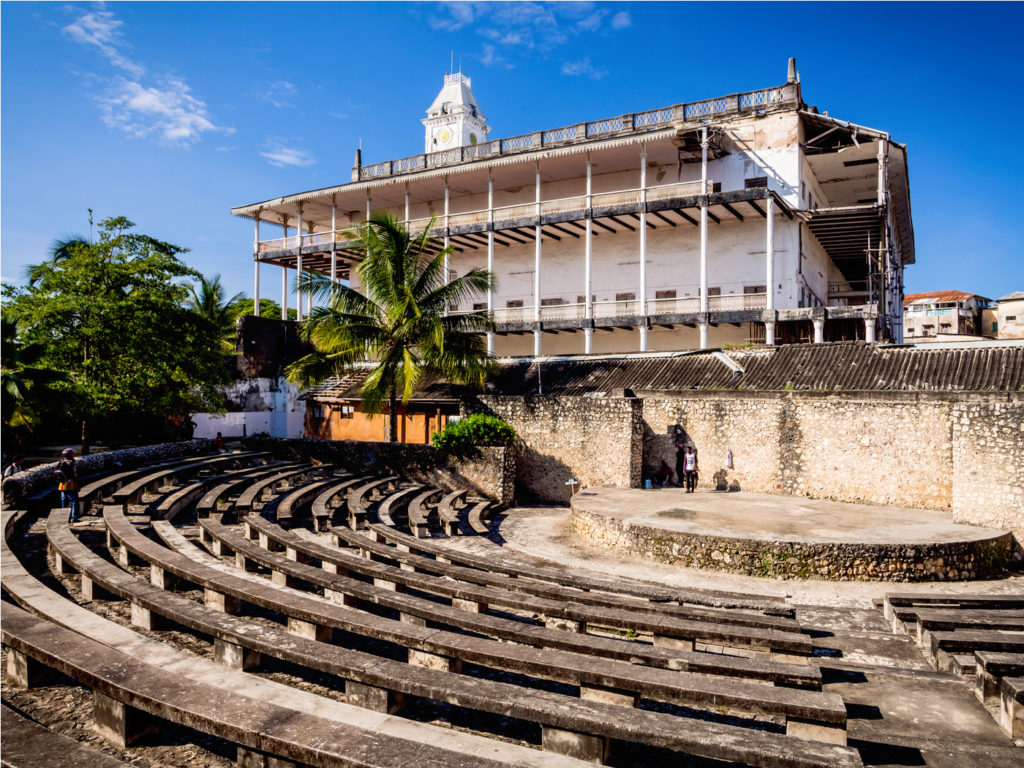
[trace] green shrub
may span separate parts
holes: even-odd
[[[498,446],[511,444],[516,438],[516,431],[503,420],[497,417],[483,414],[473,414],[466,418],[449,424],[444,430],[435,434],[431,440],[436,449],[453,454],[466,453],[479,446]]]

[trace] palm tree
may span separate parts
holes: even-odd
[[[0,340],[2,347],[0,354],[0,365],[2,369],[0,391],[3,424],[13,430],[23,429],[30,432],[40,423],[40,418],[33,406],[31,390],[38,385],[42,387],[60,378],[60,374],[55,371],[37,366],[44,354],[43,344],[23,344],[17,339],[17,324],[4,318],[0,323]]]
[[[446,282],[445,259],[451,248],[430,255],[432,221],[421,235],[412,238],[404,226],[390,213],[378,212],[351,234],[363,256],[355,271],[364,294],[316,272],[303,275],[299,288],[327,304],[316,307],[302,326],[301,334],[316,349],[286,368],[287,379],[307,387],[351,369],[360,361],[373,365],[360,390],[365,411],[379,414],[387,401],[390,441],[398,442],[397,402],[407,403],[423,373],[430,371],[454,382],[482,389],[492,362],[481,333],[494,327],[486,313],[449,314],[449,306],[473,299],[493,286],[493,274],[477,267]]]
[[[47,268],[73,255],[78,248],[91,248],[91,243],[81,235],[75,234],[62,239],[57,239],[53,241],[49,249],[49,259],[41,264],[28,266],[27,271],[27,277],[29,285],[34,285],[42,279]]]
[[[228,299],[224,299],[224,288],[220,281],[220,275],[216,274],[212,278],[200,277],[198,292],[195,285],[189,285],[191,296],[186,302],[187,307],[204,319],[214,328],[224,351],[229,354],[235,351],[234,327],[236,315],[231,306],[245,296],[240,292]]]

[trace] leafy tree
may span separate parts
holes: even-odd
[[[230,304],[230,309],[232,316],[232,323],[233,325],[239,316],[249,315],[253,314],[254,301],[250,298],[241,298]],[[279,319],[281,315],[280,305],[271,299],[265,298],[260,298],[260,313],[261,317],[275,319]],[[296,319],[296,310],[293,308],[288,308],[288,317],[291,321]]]
[[[74,240],[59,259],[50,259],[30,269],[35,279],[24,287],[4,286],[5,312],[18,322],[19,332],[28,344],[42,345],[39,364],[66,375],[52,387],[60,393],[62,412],[80,425],[83,453],[87,452],[91,436],[90,425],[104,419],[136,424],[138,417],[162,418],[195,410],[216,410],[222,406],[217,385],[227,380],[228,371],[219,352],[217,328],[183,305],[189,291],[181,280],[200,277],[178,258],[184,248],[132,231],[135,225],[124,217],[114,217],[102,221],[95,244]]]
[[[430,371],[453,381],[482,389],[491,362],[481,332],[494,327],[485,313],[448,314],[449,305],[473,299],[493,285],[493,275],[478,267],[445,283],[444,261],[449,248],[430,256],[430,227],[413,239],[396,217],[380,211],[352,233],[362,258],[354,270],[364,294],[318,273],[305,273],[299,286],[327,304],[315,307],[311,316],[302,324],[302,334],[316,349],[287,368],[288,380],[308,386],[344,372],[364,360],[373,365],[360,390],[365,411],[378,414],[388,404],[390,441],[397,442],[397,402],[407,403],[423,373]]]
[[[224,287],[220,282],[220,274],[208,278],[201,276],[197,287],[193,285],[189,287],[190,295],[186,302],[188,307],[214,328],[220,340],[222,351],[228,354],[233,354],[236,348],[235,337],[235,321],[237,314],[233,312],[232,305],[243,298],[244,294],[238,293],[226,300]]]
[[[40,386],[44,386],[59,378],[57,374],[38,365],[46,349],[41,343],[24,345],[17,339],[17,325],[3,318],[0,322],[0,336],[2,340],[2,386],[0,390],[2,401],[2,423],[17,435],[19,430],[32,431],[40,422],[35,400]]]

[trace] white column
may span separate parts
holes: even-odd
[[[369,221],[371,216],[371,194],[369,188],[366,191],[366,220]]]
[[[539,160],[536,164],[536,209],[537,223],[535,227],[535,265],[534,288],[534,321],[539,323],[541,315],[541,266],[542,244],[542,228],[540,223],[541,209],[541,174]],[[534,329],[534,356],[541,356],[541,344],[542,330]]]
[[[261,212],[258,211],[255,218],[254,249],[254,316],[260,317],[260,271],[259,250],[260,228]]]
[[[646,152],[644,147],[640,155],[641,164],[640,183],[640,193],[641,208],[639,225],[640,233],[640,259],[639,314],[641,321],[640,330],[640,352],[646,352],[648,345],[648,329],[646,324],[647,308],[647,279],[646,272],[647,250],[647,222],[646,203],[647,199],[646,178]]]
[[[409,184],[407,181],[404,186],[404,220],[407,227],[410,219],[410,201]]]
[[[874,343],[876,340],[876,318],[869,317],[865,319],[865,339],[867,343]]]
[[[592,218],[588,215],[585,221],[585,283],[584,287],[585,309],[585,318],[593,321],[592,280],[592,251],[593,225]],[[592,211],[592,165],[589,154],[586,164],[586,207],[588,211]],[[584,338],[585,354],[591,354],[593,343],[593,327],[585,327],[584,332]]]
[[[494,236],[493,225],[494,221],[493,204],[493,176],[490,170],[488,176],[488,211],[490,226],[488,234],[487,268],[493,279],[494,271]],[[493,318],[494,305],[493,284],[487,290],[487,309],[489,317]],[[494,355],[494,332],[490,330],[487,334],[487,350],[489,355]]]
[[[302,203],[298,205],[297,227],[298,253],[296,267],[296,299],[297,321],[303,320],[303,308],[302,301],[303,295],[300,286],[302,275],[302,256],[301,251],[303,238],[302,233],[303,222],[302,213]]]
[[[771,313],[771,317],[774,318],[775,301],[774,268],[774,199],[770,194],[766,201],[766,311]],[[773,319],[765,322],[765,343],[769,346],[775,346],[775,323]]]
[[[450,204],[448,178],[444,177],[444,248],[447,249],[450,245],[450,240],[448,230],[449,226]],[[450,255],[446,253],[444,260],[444,281],[446,285],[450,280]]]
[[[819,344],[823,343],[824,318],[816,318],[812,320],[814,331],[814,343]]]
[[[708,291],[708,208],[706,200],[707,192],[707,150],[708,144],[707,129],[705,126],[702,130],[701,144],[702,152],[701,178],[702,182],[701,190],[702,202],[700,212],[700,312],[705,313],[709,312]],[[700,336],[700,348],[705,350],[708,346],[708,325],[706,321],[699,324]]]
[[[282,285],[281,308],[281,320],[288,320],[287,308],[288,304],[288,290],[287,267],[282,264]],[[286,247],[288,234],[287,216],[282,216],[283,242]]]
[[[332,195],[331,220],[331,239],[332,243],[331,260],[331,279],[332,283],[337,282],[337,218],[336,195]]]

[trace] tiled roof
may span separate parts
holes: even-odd
[[[798,391],[987,391],[1014,392],[1024,389],[1024,345],[929,349],[906,346],[878,346],[856,341],[813,345],[805,344],[726,351],[725,355],[744,370],[738,374],[711,352],[691,353],[669,356],[569,357],[540,360],[502,361],[487,387],[487,394],[522,395],[538,393],[538,375],[544,394],[597,396],[628,388],[635,393],[697,390]],[[319,400],[358,398],[358,385],[365,374],[358,374],[341,382],[328,382],[310,391],[307,396]],[[461,389],[435,377],[424,377],[413,396],[417,400],[448,399],[459,396]]]
[[[1024,299],[1024,291],[1016,291],[999,298],[996,300],[1000,302],[1021,300]]]
[[[906,306],[920,301],[935,302],[939,303],[944,302],[966,301],[973,298],[988,299],[978,295],[961,291],[948,290],[908,294],[904,295],[904,305]]]

